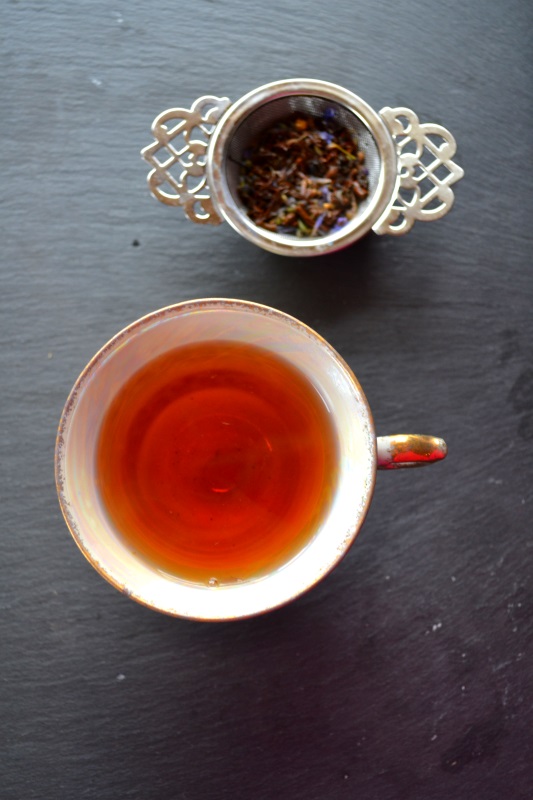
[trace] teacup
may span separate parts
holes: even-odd
[[[434,437],[411,435],[377,437],[369,405],[357,379],[338,353],[310,327],[278,310],[250,302],[228,299],[201,299],[174,305],[151,313],[122,330],[95,355],[75,383],[61,416],[55,454],[57,490],[65,521],[82,552],[99,573],[127,596],[153,609],[176,616],[212,621],[240,619],[272,610],[300,596],[328,574],[345,555],[362,526],[372,498],[377,470],[424,465],[446,457],[445,441]]]

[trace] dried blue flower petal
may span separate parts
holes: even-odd
[[[325,217],[325,213],[321,213],[318,217],[314,223],[311,235],[315,236],[317,232],[320,228]]]
[[[337,232],[340,230],[347,224],[348,220],[345,216],[339,216],[334,226],[332,227],[330,232],[333,233]]]

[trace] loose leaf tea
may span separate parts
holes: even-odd
[[[313,237],[325,235],[340,229],[356,214],[359,202],[368,196],[368,172],[365,166],[365,154],[360,148],[356,137],[345,127],[336,122],[333,113],[327,111],[322,118],[295,113],[262,132],[243,154],[244,161],[240,162],[238,194],[251,220],[257,225],[273,232]]]

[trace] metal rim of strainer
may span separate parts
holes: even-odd
[[[390,202],[397,180],[397,155],[391,135],[380,115],[358,96],[340,86],[320,80],[304,79],[289,79],[270,83],[253,90],[229,107],[218,123],[210,141],[207,162],[207,177],[213,201],[218,212],[236,231],[253,243],[263,248],[282,255],[305,256],[322,254],[346,247],[367,233],[382,215]],[[297,95],[324,99],[340,106],[353,115],[366,127],[376,144],[379,153],[380,165],[377,182],[364,209],[338,231],[319,237],[298,238],[293,236],[271,232],[254,224],[230,188],[226,170],[228,153],[232,139],[241,125],[251,114],[270,102],[286,97]]]

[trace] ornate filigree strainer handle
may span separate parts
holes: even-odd
[[[453,207],[454,193],[450,187],[464,176],[464,170],[451,159],[456,153],[456,143],[450,132],[440,125],[429,123],[421,124],[413,111],[403,107],[393,108],[385,107],[380,112],[394,140],[398,158],[398,171],[397,184],[391,203],[373,229],[378,234],[402,235],[409,231],[416,220],[431,221],[442,217]]]
[[[148,184],[153,195],[162,202],[169,205],[182,206],[186,215],[193,221],[198,223],[219,224],[222,220],[214,209],[206,179],[206,156],[210,138],[219,119],[230,104],[229,99],[212,96],[204,96],[197,99],[189,109],[175,108],[164,111],[153,122],[151,130],[156,140],[140,152],[142,156],[152,168],[148,176]]]

